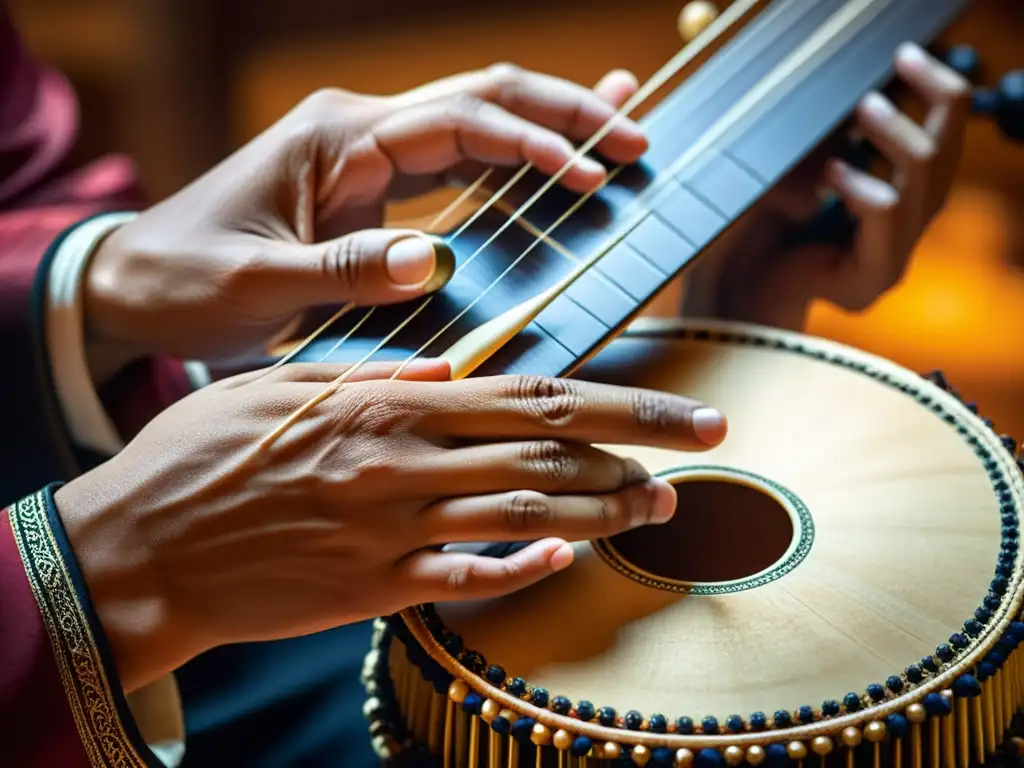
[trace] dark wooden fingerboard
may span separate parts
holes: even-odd
[[[641,162],[628,168],[550,232],[551,241],[538,242],[535,232],[547,230],[580,199],[561,188],[552,188],[522,215],[533,231],[513,223],[479,253],[375,359],[403,359],[421,347],[486,290],[487,294],[424,351],[423,356],[439,355],[470,330],[554,284],[575,267],[572,256],[585,259],[598,249],[607,251],[599,262],[473,375],[508,373],[564,375],[621,329],[625,323],[851,113],[860,97],[891,77],[893,55],[902,41],[931,42],[968,4],[968,0],[892,0],[875,17],[791,88],[754,122],[724,134],[693,163],[673,173],[675,162],[766,76],[781,64],[849,0],[778,0],[767,7],[732,40],[643,119],[652,145]],[[452,243],[460,266],[507,221],[507,211],[517,209],[545,180],[533,174],[522,181],[506,199],[506,214],[492,207]],[[351,362],[400,324],[419,303],[379,308],[352,341],[346,343],[328,359]],[[310,346],[299,359],[320,360],[335,341],[327,339]],[[515,259],[530,248],[530,253],[493,287],[486,289]],[[341,323],[332,332],[337,338],[349,328]],[[345,320],[352,324],[360,318],[358,311]]]

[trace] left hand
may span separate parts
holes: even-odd
[[[560,79],[504,65],[445,79],[392,97],[377,97],[327,89],[306,99],[275,125],[195,182],[110,235],[94,255],[85,278],[85,326],[94,378],[101,380],[134,357],[157,353],[211,361],[258,352],[296,326],[308,308],[353,302],[363,305],[405,302],[439,287],[432,279],[439,261],[452,258],[445,246],[413,230],[381,229],[384,205],[391,199],[423,192],[450,179],[468,185],[488,166],[519,166],[528,162],[549,176],[563,169],[576,150],[571,142],[589,139],[639,87],[630,73],[612,71],[592,90]],[[636,123],[623,118],[598,145],[604,156],[617,163],[634,162],[646,150],[646,139]],[[559,181],[576,192],[588,191],[605,181],[607,170],[595,160],[583,157]]]
[[[687,297],[684,314],[722,317],[800,330],[811,302],[821,298],[853,312],[864,309],[901,280],[916,245],[945,202],[953,182],[970,113],[970,86],[963,78],[917,46],[909,44],[900,47],[895,60],[896,75],[927,103],[928,112],[922,126],[912,120],[880,93],[871,93],[860,102],[853,124],[894,168],[890,179],[882,179],[828,156],[835,147],[829,141],[778,185],[734,227],[722,236],[687,274]],[[845,204],[859,226],[849,245],[793,243],[819,209],[818,188],[830,187]]]

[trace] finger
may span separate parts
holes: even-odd
[[[621,104],[612,104],[598,92],[560,78],[510,67],[497,69],[485,87],[483,95],[512,112],[530,121],[547,127],[563,135],[580,142],[588,140],[609,123],[614,121],[610,131],[598,143],[595,148],[615,163],[633,163],[647,150],[647,139],[639,125],[627,117],[618,117],[616,113]],[[622,92],[622,74],[615,73],[598,85],[617,96]]]
[[[601,85],[602,93],[556,77],[535,73],[507,64],[499,64],[486,69],[445,79],[399,97],[407,103],[417,103],[467,94],[495,103],[534,123],[542,125],[577,141],[589,139],[614,116],[617,108],[604,98],[614,89],[619,92],[624,73],[611,73]],[[638,124],[627,117],[616,121],[611,130],[597,146],[599,151],[615,163],[633,163],[647,149],[647,140]],[[611,77],[611,86],[606,82]]]
[[[457,438],[508,439],[549,437],[588,443],[639,444],[683,450],[704,450],[717,445],[724,439],[727,428],[725,417],[716,410],[694,400],[666,393],[565,379],[534,376],[505,376],[462,380],[444,384],[444,398],[429,395],[431,384],[410,385],[409,393],[419,393],[423,427],[437,434]]]
[[[449,280],[455,269],[455,254],[442,240],[409,230],[369,229],[350,233],[328,241],[309,245],[286,243],[277,244],[269,251],[260,267],[276,290],[265,300],[264,311],[271,315],[297,312],[316,305],[352,302],[362,306],[390,304],[411,300],[439,289]]]
[[[841,253],[838,260],[818,260],[819,265],[808,276],[817,283],[816,295],[851,310],[861,310],[899,281],[905,271],[914,243],[901,237],[899,195],[893,185],[835,159],[827,166],[827,179],[859,223],[851,254]]]
[[[885,96],[875,92],[867,95],[858,106],[857,115],[858,126],[865,136],[893,165],[895,169],[893,184],[898,191],[905,217],[904,226],[912,233],[914,241],[931,214],[928,203],[931,190],[930,177],[933,163],[938,150],[935,139],[923,128],[897,109]],[[860,188],[860,182],[847,180]]]
[[[284,382],[321,383],[331,382],[352,368],[353,366],[322,363],[304,363],[287,363],[265,374],[267,379]],[[404,368],[398,378],[409,381],[447,381],[450,377],[450,366],[447,361],[436,359],[419,359],[411,362]],[[390,379],[403,363],[397,362],[368,362],[357,367],[345,381],[353,383],[374,380]]]
[[[595,94],[610,105],[616,110],[620,109],[639,90],[639,84],[635,75],[626,70],[613,70],[606,74],[593,89]]]
[[[395,570],[399,581],[407,585],[406,591],[415,603],[444,602],[492,598],[521,590],[571,565],[574,552],[569,544],[558,539],[548,539],[536,542],[504,558],[492,558],[463,553],[419,550],[398,563]]]
[[[627,484],[644,481],[651,476],[636,460],[622,458],[585,444],[550,440],[538,440],[526,442],[500,442],[434,452],[412,469],[410,482],[428,496],[451,496],[453,488],[462,496],[526,489],[546,493],[594,493],[615,491]]]
[[[970,116],[971,100],[971,87],[969,82],[958,73],[928,53],[918,45],[908,43],[898,49],[895,61],[895,69],[898,76],[925,99],[931,109],[925,121],[925,130],[940,142],[947,137],[954,138],[958,143],[962,136]]]
[[[455,498],[438,502],[425,509],[415,525],[421,529],[424,543],[432,545],[486,541],[527,541],[544,537],[557,537],[571,542],[609,536],[648,524],[662,524],[671,519],[675,510],[676,495],[672,487],[663,480],[653,478],[641,483],[634,483],[614,493],[590,495],[547,495],[531,491],[517,491],[509,493]]]
[[[915,45],[905,45],[898,51],[896,59],[896,73],[926,100],[929,106],[923,129],[935,143],[935,155],[932,161],[927,193],[929,215],[934,215],[944,204],[953,182],[962,151],[965,133],[971,112],[971,85],[965,78]]]
[[[377,145],[388,157],[397,172],[410,175],[430,175],[444,172],[467,160],[489,165],[516,166],[530,162],[542,173],[553,176],[573,159],[575,148],[565,137],[550,129],[513,114],[503,108],[471,96],[463,96],[450,100],[433,102],[396,112],[373,128]],[[603,182],[608,173],[601,164],[589,157],[580,157],[559,181],[572,191],[585,192],[595,188]]]

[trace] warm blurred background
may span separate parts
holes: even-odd
[[[85,116],[83,154],[115,150],[131,153],[154,195],[169,193],[272,122],[306,93],[328,84],[377,94],[401,90],[447,74],[505,60],[592,84],[610,67],[630,67],[643,81],[681,46],[676,24],[682,0],[369,0],[361,4],[350,0],[10,0],[15,17],[34,52],[61,68],[80,90]],[[884,355],[919,371],[941,366],[966,397],[977,401],[1002,430],[1024,438],[1024,144],[1010,145],[989,122],[979,121],[970,128],[958,184],[946,210],[923,242],[907,282],[867,313],[853,317],[823,306],[814,313],[813,331]],[[944,38],[945,43],[974,45],[982,55],[983,76],[990,84],[1009,69],[1024,68],[1024,4],[1017,0],[976,0],[973,8]]]

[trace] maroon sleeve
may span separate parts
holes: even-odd
[[[53,504],[52,486],[0,511],[0,726],[0,754],[4,764],[21,768],[108,768],[148,768],[162,765],[144,744],[129,711],[103,636]]]
[[[59,236],[90,216],[113,210],[138,210],[144,203],[131,162],[124,157],[107,157],[78,170],[67,168],[67,158],[77,134],[79,116],[75,94],[64,78],[34,61],[21,44],[4,3],[0,0],[0,342],[5,353],[4,375],[0,377],[0,395],[5,401],[0,417],[0,500],[9,501],[55,480],[68,480],[97,458],[83,455],[72,445],[54,394],[45,346],[45,295],[49,261]],[[147,359],[123,371],[101,395],[125,438],[189,389],[180,361]]]

